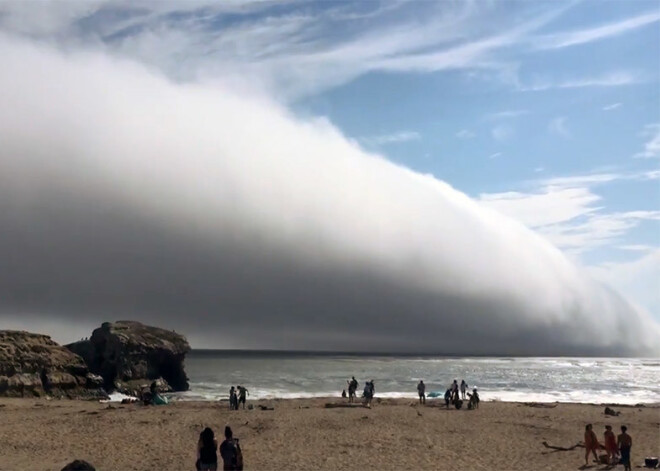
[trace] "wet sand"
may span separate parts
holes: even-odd
[[[584,448],[555,452],[541,444],[569,447],[583,440],[584,424],[592,422],[601,442],[605,424],[611,424],[617,433],[620,425],[626,424],[633,439],[633,469],[643,464],[645,456],[660,454],[660,405],[641,407],[613,406],[622,413],[617,417],[605,417],[602,405],[563,404],[535,407],[518,403],[483,403],[477,411],[445,409],[444,402],[419,406],[409,399],[383,400],[371,408],[324,408],[326,403],[344,403],[341,399],[322,399],[249,401],[255,408],[251,410],[229,411],[226,403],[194,402],[176,402],[166,406],[151,407],[64,400],[0,399],[0,471],[59,470],[72,459],[85,459],[101,471],[194,470],[196,441],[203,427],[210,425],[219,436],[227,423],[232,427],[242,446],[246,470],[442,470],[567,470],[580,468],[584,463]],[[259,410],[258,404],[272,406],[275,410]],[[602,465],[593,465],[589,469],[608,469]]]

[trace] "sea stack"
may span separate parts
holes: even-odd
[[[185,337],[173,331],[145,325],[135,321],[104,322],[101,327],[94,330],[90,339],[67,345],[70,350],[83,358],[90,371],[103,377],[105,387],[109,390],[118,389],[136,389],[143,383],[161,378],[166,381],[170,388],[175,391],[184,391],[189,389],[188,379],[184,369],[185,356],[191,349]]]
[[[0,335],[0,396],[17,397],[39,397],[43,396],[77,398],[107,398],[106,392],[101,388],[103,382],[101,378],[90,373],[82,358],[69,350],[53,341],[49,336],[22,331],[1,330]]]

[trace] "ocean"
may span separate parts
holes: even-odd
[[[249,389],[249,399],[284,398],[339,397],[352,375],[360,382],[359,393],[367,380],[375,380],[376,397],[391,398],[416,398],[416,384],[421,379],[425,381],[427,393],[436,391],[443,394],[452,381],[465,379],[471,389],[477,386],[481,400],[634,404],[641,403],[660,403],[660,359],[604,358],[450,357],[377,356],[292,352],[221,351],[195,350],[186,357],[186,370],[190,379],[190,391],[174,394],[174,399],[214,401],[227,398],[231,385],[243,385]]]

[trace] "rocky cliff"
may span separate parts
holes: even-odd
[[[125,386],[133,387],[137,383],[163,378],[175,392],[189,389],[188,380],[184,370],[185,355],[191,350],[185,337],[175,332],[149,326],[133,321],[120,321],[112,323],[104,323],[101,327],[94,330],[90,339],[67,345],[70,350],[83,358],[90,371],[103,377],[106,388],[113,389],[121,389]]]
[[[91,374],[82,358],[52,340],[49,336],[21,331],[5,331],[0,331],[0,396],[27,397],[48,395],[56,397],[84,398],[107,397],[102,388],[102,378]]]

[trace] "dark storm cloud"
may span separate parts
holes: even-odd
[[[94,325],[106,320],[132,318],[182,331],[200,346],[528,354],[623,354],[651,352],[659,326],[616,294],[593,281],[546,241],[512,220],[482,206],[442,182],[394,165],[362,150],[324,120],[300,121],[276,104],[218,88],[176,85],[136,65],[93,54],[63,54],[0,37],[0,101],[0,261],[0,324],[32,328],[59,323],[59,337],[81,325]]]

